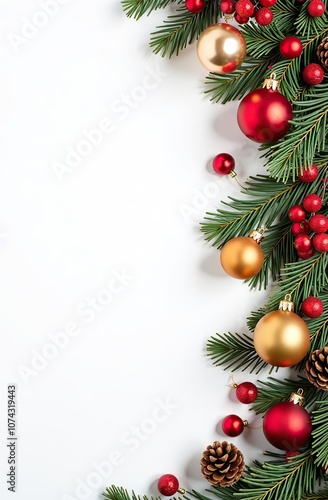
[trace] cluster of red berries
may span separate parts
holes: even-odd
[[[277,0],[259,0],[260,8],[257,8],[251,0],[221,0],[220,4],[220,8],[223,13],[229,15],[234,14],[234,18],[239,24],[243,24],[247,23],[250,18],[254,17],[258,24],[264,26],[268,25],[272,22],[273,18],[273,13],[270,8],[275,4]]]

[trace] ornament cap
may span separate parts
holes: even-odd
[[[303,397],[304,392],[302,388],[299,388],[297,392],[293,392],[290,397],[289,402],[291,402],[295,404],[296,405],[303,406],[305,401],[304,395]]]
[[[291,299],[291,295],[290,294],[286,294],[284,300],[280,301],[279,308],[279,310],[293,312],[295,307],[294,304]]]
[[[177,492],[183,495],[187,492],[186,491],[184,488],[180,488],[180,486],[177,491],[179,491]]]
[[[276,74],[274,73],[275,72],[271,73],[270,77],[266,79],[265,80],[263,84],[263,88],[275,90],[278,90],[279,82],[276,78]]]
[[[263,241],[264,237],[263,232],[264,234],[264,228],[259,229],[261,230],[256,230],[252,231],[252,233],[248,236],[251,238],[257,243],[259,244]]]

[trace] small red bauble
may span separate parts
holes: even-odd
[[[303,51],[303,47],[302,43],[300,39],[294,36],[289,36],[287,37],[281,41],[280,46],[280,52],[282,56],[286,58],[291,59],[298,57],[302,52]]]
[[[256,20],[259,25],[264,26],[268,25],[272,22],[273,18],[273,13],[269,7],[262,7],[256,12],[255,17]]]
[[[317,214],[312,217],[311,218],[309,224],[312,231],[316,233],[325,233],[328,229],[328,219],[325,215],[321,214]]]
[[[310,16],[315,17],[319,17],[323,15],[325,11],[325,4],[320,0],[311,0],[308,5],[307,8],[307,10]]]
[[[264,416],[263,423],[263,432],[270,444],[279,449],[287,451],[295,451],[302,447],[308,440],[311,434],[312,426],[310,416],[306,410],[301,406],[288,401],[278,403],[271,407]]]
[[[288,100],[279,91],[265,88],[261,88],[253,91],[246,95],[242,100],[239,106],[237,114],[237,118],[240,129],[248,138],[256,142],[263,143],[272,143],[285,136],[290,128],[288,121],[292,119],[292,107]]]
[[[305,220],[301,222],[296,222],[292,225],[291,230],[293,235],[296,236],[303,234],[308,234],[310,230],[310,227],[309,223]]]
[[[201,12],[205,7],[205,0],[185,0],[185,7],[191,12],[195,14]]]
[[[258,395],[258,390],[254,383],[248,382],[244,382],[236,386],[236,396],[239,401],[244,404],[249,404],[255,401]]]
[[[220,153],[214,158],[212,163],[214,171],[218,174],[221,175],[227,175],[231,173],[234,169],[235,167],[235,161],[233,157],[229,154],[227,153]]]
[[[288,218],[293,222],[302,222],[306,217],[306,213],[304,209],[301,205],[295,205],[291,207],[288,212]]]
[[[289,459],[299,455],[301,453],[298,449],[298,451],[290,451],[286,452],[286,461],[290,460]]]
[[[235,12],[235,1],[233,0],[221,0],[220,4],[220,8],[223,13],[226,14],[231,14]]]
[[[313,164],[310,166],[303,167],[303,171],[301,173],[301,170],[298,174],[299,179],[304,182],[312,182],[318,177],[319,171],[316,165],[314,164]]]
[[[324,77],[324,71],[322,67],[318,64],[316,63],[310,63],[303,69],[302,73],[302,77],[305,83],[309,85],[315,85],[319,84],[323,81]]]
[[[239,0],[236,2],[235,9],[237,14],[242,17],[251,17],[254,13],[254,7],[253,3],[249,0]]]
[[[243,431],[246,424],[247,426],[247,422],[242,420],[240,417],[234,414],[232,414],[225,417],[222,422],[222,430],[226,435],[230,437],[234,437],[239,436]]]
[[[259,2],[262,6],[266,7],[270,7],[274,5],[275,4],[277,0],[259,0]]]
[[[299,252],[306,252],[312,247],[312,243],[311,238],[307,235],[302,234],[302,235],[297,236],[294,241],[294,248]]]
[[[249,17],[243,17],[239,16],[236,12],[234,15],[235,20],[240,24],[245,24],[249,21]]]
[[[311,296],[306,299],[303,302],[301,307],[302,313],[306,316],[310,318],[316,318],[322,315],[324,308],[322,301],[318,298]]]
[[[304,198],[303,202],[303,206],[306,211],[312,213],[314,213],[318,211],[322,208],[322,200],[317,194],[313,193],[311,193]]]
[[[173,496],[179,489],[179,482],[177,478],[174,475],[170,474],[165,474],[159,478],[157,486],[160,493],[165,496]]]
[[[321,234],[316,234],[313,238],[313,245],[316,250],[320,252],[327,252],[328,250],[328,235],[325,233],[319,233]]]
[[[311,250],[305,251],[307,252],[302,252],[298,251],[297,254],[300,259],[306,260],[312,257],[314,253],[314,249],[313,247],[309,249]]]

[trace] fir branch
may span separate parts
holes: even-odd
[[[122,0],[122,5],[123,9],[128,17],[134,17],[135,19],[139,19],[145,14],[149,15],[153,10],[155,10],[166,7],[169,4],[174,2],[176,0]]]
[[[294,24],[295,20],[299,14],[299,5],[292,0],[277,0],[276,4],[271,7],[274,15],[274,21],[277,28],[282,32],[290,34],[294,34],[295,30]]]
[[[296,35],[304,36],[307,38],[311,38],[312,36],[321,32],[327,27],[327,20],[328,22],[327,13],[327,5],[325,11],[323,15],[319,17],[311,17],[307,10],[308,2],[305,2],[301,7],[300,13],[295,21]]]
[[[312,447],[312,453],[314,457],[314,462],[318,467],[327,466],[328,464],[328,444],[327,440],[328,426],[328,421],[327,417],[328,413],[328,399],[326,394],[326,400],[317,402],[317,409],[312,412],[313,419],[312,424],[313,422],[312,438],[313,436]]]
[[[247,55],[257,59],[266,56],[279,55],[279,48],[280,42],[286,37],[275,23],[268,25],[265,29],[261,26],[254,22],[250,22],[242,26],[241,31],[246,41],[247,49]]]
[[[134,491],[132,491],[131,496],[125,488],[113,485],[106,488],[106,491],[102,495],[108,500],[162,500],[162,496],[153,497],[152,495],[151,497],[136,495]],[[172,500],[184,500],[179,496],[177,497],[172,497]]]

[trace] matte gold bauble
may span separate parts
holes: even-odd
[[[265,315],[258,323],[254,332],[254,346],[256,351],[261,358],[268,363],[274,366],[287,367],[294,365],[301,361],[307,353],[310,345],[310,335],[309,330],[306,324],[298,315],[293,312],[294,304],[288,300],[280,302],[279,310],[273,311]]]
[[[199,38],[197,46],[197,54],[202,65],[211,72],[222,74],[230,73],[238,68],[244,60],[246,55],[246,43],[244,37],[238,29],[226,23],[219,23],[209,27],[202,32]]]
[[[263,252],[258,242],[253,239],[253,237],[243,237],[237,237],[230,240],[222,247],[220,258],[222,267],[226,273],[235,278],[240,279],[247,279],[256,275],[260,270],[263,264],[264,260]],[[262,233],[255,232],[256,234],[260,234],[261,238],[263,238]]]

